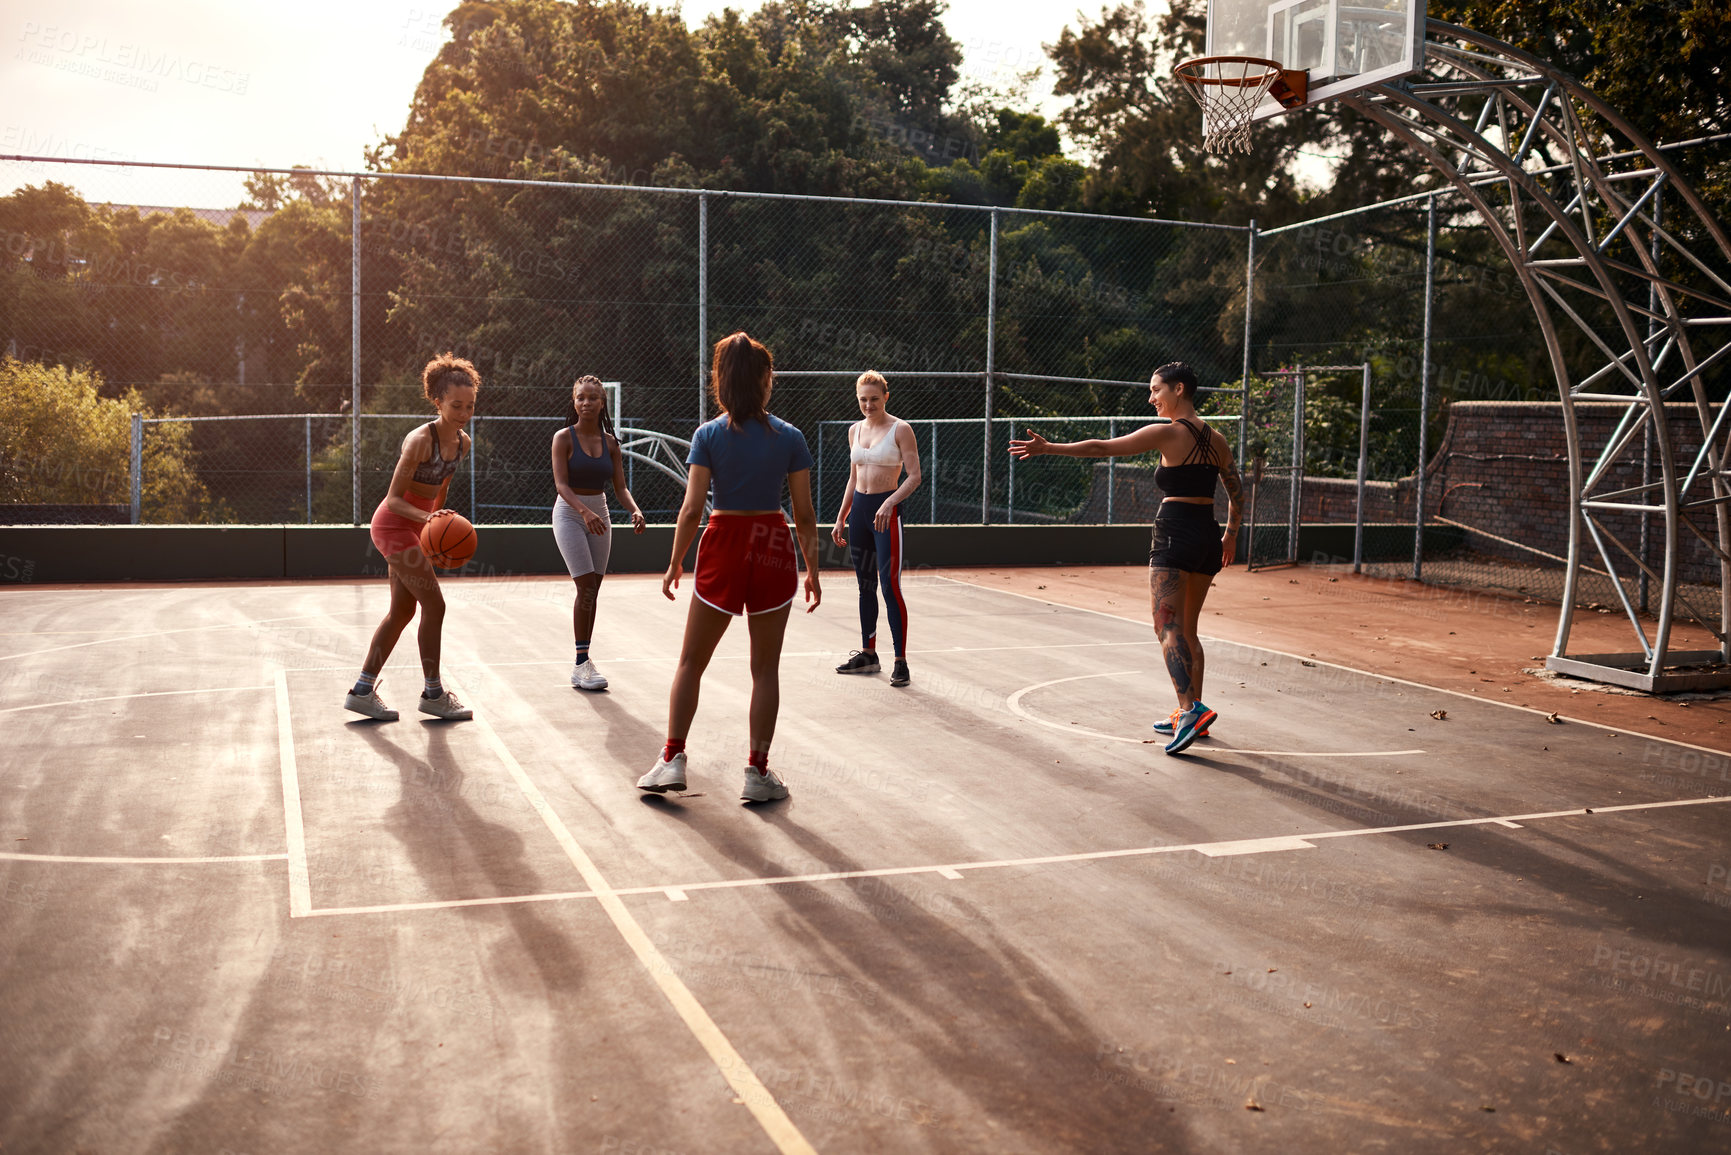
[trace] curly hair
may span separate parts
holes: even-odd
[[[728,415],[730,427],[738,427],[748,420],[762,420],[767,414],[768,387],[773,370],[773,356],[766,347],[741,330],[717,342],[714,348],[711,375],[711,390],[717,405]]]
[[[474,365],[466,359],[457,357],[451,352],[445,352],[429,361],[424,368],[421,377],[424,393],[428,400],[436,402],[442,398],[447,388],[456,385],[470,385],[478,391],[481,385],[481,378]]]

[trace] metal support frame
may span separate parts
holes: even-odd
[[[1437,226],[1437,199],[1433,193],[1427,201],[1427,230],[1424,297],[1421,348],[1418,448],[1414,498],[1414,536],[1412,577],[1414,581],[1422,581],[1423,543],[1426,514],[1426,490],[1428,467],[1428,425],[1430,401],[1430,382]]]
[[[130,469],[130,522],[135,525],[141,523],[142,501],[143,436],[143,418],[141,413],[132,413],[131,418],[130,449],[129,459]]]
[[[707,292],[708,217],[709,197],[707,193],[699,195],[698,262],[698,308],[697,341],[698,363],[697,406],[698,424],[703,424],[707,419],[707,394],[709,359]]]
[[[1548,669],[1651,691],[1731,684],[1731,428],[1726,407],[1709,401],[1704,374],[1731,355],[1731,240],[1669,159],[1610,106],[1561,70],[1504,42],[1457,25],[1427,21],[1423,85],[1386,82],[1340,98],[1341,104],[1378,123],[1425,158],[1474,209],[1512,264],[1539,321],[1561,398],[1568,450],[1570,527],[1562,605]],[[1639,650],[1631,653],[1570,654],[1570,632],[1589,547],[1592,567],[1608,572]],[[1720,580],[1718,606],[1690,605],[1678,588],[1682,544],[1695,536],[1717,551]],[[1716,651],[1672,652],[1671,627],[1680,609],[1716,634]],[[1587,436],[1575,408],[1584,401],[1615,404],[1622,409],[1610,435]],[[1658,591],[1659,605],[1650,631],[1630,597],[1644,571]],[[1653,567],[1640,552],[1637,515],[1645,514],[1658,532],[1662,562]],[[1689,423],[1700,445],[1687,456],[1679,449],[1673,422]],[[1648,436],[1658,479],[1635,484]],[[1654,205],[1666,185],[1674,220],[1662,226]]]
[[[1356,495],[1353,573],[1358,574],[1362,572],[1363,560],[1364,508],[1367,484],[1368,462],[1368,424],[1370,416],[1371,376],[1371,362],[1365,361],[1362,368],[1360,438],[1356,474]]]

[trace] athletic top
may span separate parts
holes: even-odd
[[[582,447],[574,424],[569,427],[571,450],[568,462],[568,482],[572,488],[593,489],[603,489],[614,477],[614,463],[603,432],[603,451],[599,457],[589,456]]]
[[[1186,420],[1176,421],[1190,432],[1194,440],[1192,449],[1179,466],[1159,466],[1155,472],[1155,483],[1168,497],[1214,497],[1220,469],[1215,460],[1211,434],[1205,425],[1199,428]]]
[[[720,510],[771,510],[779,508],[784,480],[789,473],[810,469],[814,462],[802,432],[796,427],[772,415],[746,421],[738,428],[730,428],[726,414],[700,426],[693,436],[687,463],[711,469],[713,509]]]
[[[896,441],[896,435],[902,423],[898,420],[892,423],[890,431],[871,447],[863,447],[856,443],[850,447],[850,459],[852,463],[859,464],[891,466],[901,464],[901,453]],[[862,421],[858,427],[863,435],[864,425]]]
[[[460,430],[457,457],[447,460],[442,457],[438,434],[435,428],[436,422],[429,422],[427,427],[432,443],[433,453],[427,460],[416,467],[412,480],[417,483],[438,487],[455,474],[463,455],[462,436]]]

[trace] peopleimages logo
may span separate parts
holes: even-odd
[[[246,95],[251,74],[196,59],[187,58],[178,53],[122,41],[117,42],[83,29],[25,21],[19,39],[23,46],[14,58],[155,91],[159,80],[172,80],[232,95]]]

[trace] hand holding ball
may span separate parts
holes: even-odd
[[[435,567],[442,569],[455,569],[464,565],[474,554],[477,544],[476,530],[468,519],[450,510],[438,510],[425,522],[420,532],[421,549]]]

